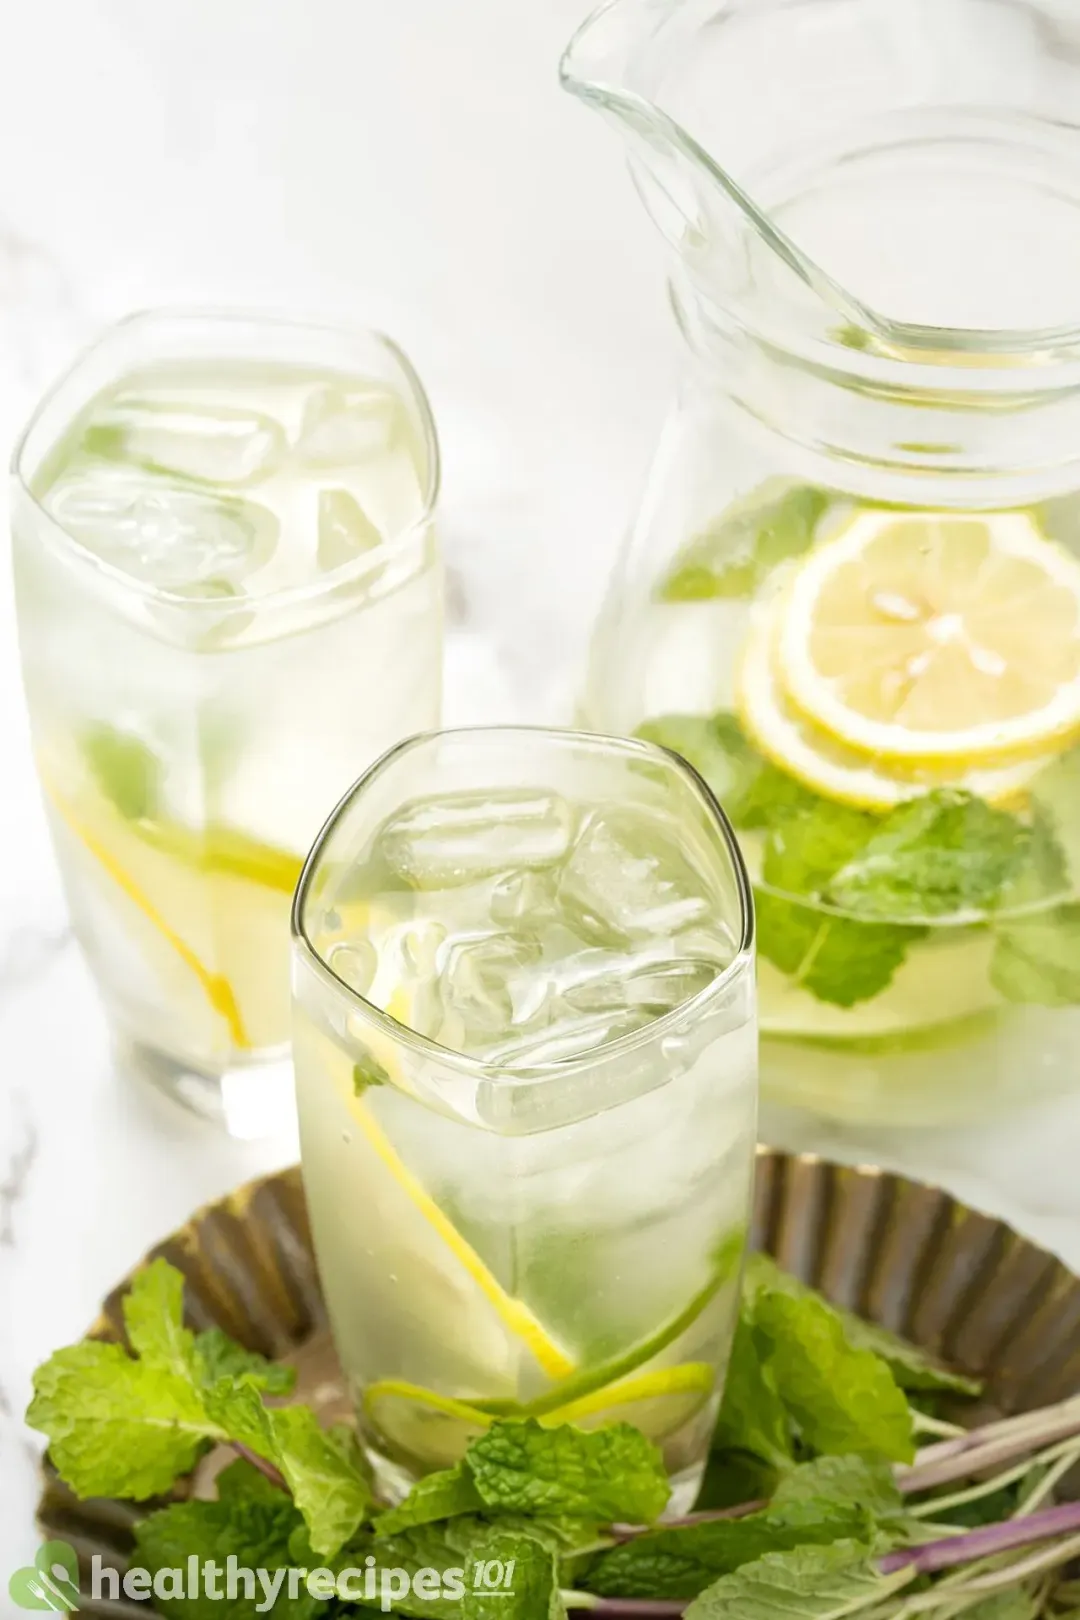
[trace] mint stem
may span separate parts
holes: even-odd
[[[965,1534],[895,1551],[878,1560],[878,1568],[885,1575],[911,1566],[919,1573],[932,1573],[1069,1532],[1080,1532],[1080,1502],[1069,1502],[1026,1517],[981,1527]]]
[[[271,1483],[283,1490],[288,1491],[286,1480],[279,1470],[270,1462],[240,1442],[234,1441],[230,1443],[238,1455],[252,1466]]]
[[[678,1620],[685,1612],[687,1605],[683,1601],[591,1597],[587,1594],[571,1592],[563,1594],[565,1604],[569,1612],[586,1612],[603,1620]]]
[[[675,1518],[661,1521],[652,1525],[637,1525],[622,1523],[612,1525],[607,1532],[611,1539],[620,1543],[629,1542],[647,1533],[676,1529],[689,1528],[702,1524],[738,1519],[762,1510],[768,1506],[767,1500],[760,1499],[722,1509],[706,1510]]]
[[[1008,1462],[1080,1433],[1080,1402],[1072,1399],[1057,1406],[969,1431],[966,1435],[925,1448],[912,1466],[896,1470],[897,1486],[906,1494],[921,1492]]]

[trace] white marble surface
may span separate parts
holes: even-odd
[[[608,138],[558,93],[554,64],[585,0],[508,5],[505,0],[306,0],[191,0],[147,6],[143,0],[42,0],[5,16],[6,48],[0,60],[0,443],[7,444],[49,375],[99,323],[138,305],[166,302],[239,303],[342,315],[389,329],[413,356],[433,395],[446,455],[445,534],[458,585],[448,705],[452,720],[552,715],[565,692],[663,409],[672,361],[657,249]],[[80,1334],[113,1280],[202,1202],[292,1155],[290,1142],[237,1146],[111,1073],[102,1017],[67,926],[28,759],[6,567],[0,577],[0,1483],[0,1580],[34,1549],[35,1443],[21,1425],[32,1367],[53,1347]],[[890,1159],[1001,1213],[1080,1267],[1080,1098],[976,1132],[812,1142],[854,1158]]]

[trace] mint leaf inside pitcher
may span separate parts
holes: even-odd
[[[723,711],[712,716],[666,715],[647,721],[636,734],[684,755],[706,780],[739,832],[766,834],[753,863],[760,955],[820,1001],[847,1009],[886,991],[911,949],[926,940],[935,922],[992,927],[995,939],[990,989],[1011,1000],[1060,1005],[1080,1003],[1074,906],[1057,904],[1073,882],[1070,810],[1080,771],[1080,749],[1050,767],[1034,786],[1030,806],[1014,810],[989,805],[973,794],[949,788],[924,793],[883,814],[864,811],[814,793],[766,759],[753,747],[734,716]]]
[[[681,602],[752,596],[778,565],[802,554],[812,545],[817,524],[830,503],[830,495],[818,488],[774,479],[766,482],[743,500],[735,503],[691,538],[655,590],[658,601]]]

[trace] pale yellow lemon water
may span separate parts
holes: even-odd
[[[692,1497],[708,1445],[735,1309],[754,1141],[755,1044],[746,983],[720,993],[741,949],[701,826],[635,803],[635,777],[627,770],[624,795],[579,797],[544,785],[416,796],[387,815],[342,866],[315,877],[296,982],[295,1046],[306,1188],[332,1323],[364,1436],[391,1490],[459,1458],[469,1438],[505,1412],[593,1426],[627,1417],[661,1445],[677,1490]]]
[[[439,718],[441,576],[429,523],[434,451],[395,356],[380,375],[257,360],[163,359],[126,371],[85,400],[36,459],[15,506],[15,561],[23,661],[41,781],[76,928],[124,1048],[143,1068],[197,1105],[219,1114],[222,1075],[240,1076],[245,1134],[261,1127],[256,1076],[267,1060],[284,1058],[288,1040],[288,912],[304,853],[326,814],[360,767],[397,737]]]

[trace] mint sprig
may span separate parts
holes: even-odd
[[[136,1533],[136,1559],[154,1574],[227,1559],[266,1573],[282,1620],[341,1620],[370,1611],[366,1600],[280,1596],[286,1571],[325,1563],[331,1571],[457,1572],[460,1588],[423,1596],[416,1582],[388,1603],[394,1613],[433,1620],[559,1620],[582,1610],[597,1620],[697,1616],[699,1620],[779,1620],[785,1613],[824,1620],[886,1620],[888,1598],[919,1580],[919,1610],[946,1620],[1050,1620],[1067,1612],[1069,1588],[1055,1577],[1080,1546],[1080,1504],[1040,1505],[1051,1461],[1059,1471],[1080,1456],[1080,1401],[943,1438],[921,1451],[913,1466],[894,1466],[890,1458],[909,1454],[915,1420],[899,1386],[903,1378],[919,1388],[975,1389],[891,1336],[836,1309],[760,1256],[749,1267],[735,1363],[718,1435],[763,1445],[773,1462],[769,1498],[657,1525],[669,1488],[657,1449],[626,1423],[591,1431],[498,1419],[453,1468],[423,1480],[402,1503],[372,1519],[363,1466],[351,1431],[322,1431],[308,1407],[264,1405],[267,1364],[225,1340],[200,1362],[200,1339],[183,1325],[180,1277],[160,1261],[140,1276],[124,1309],[132,1355],[119,1345],[91,1344],[60,1352],[38,1375],[38,1391],[57,1463],[69,1483],[98,1491],[103,1476],[122,1477],[122,1494],[188,1464],[192,1450],[222,1435],[252,1452],[218,1476],[216,1500],[175,1503],[144,1518]],[[185,1596],[167,1583],[156,1604],[167,1620],[252,1620],[271,1590],[227,1604]],[[478,1572],[492,1562],[515,1571],[513,1587],[494,1593]],[[187,1433],[160,1413],[175,1411],[179,1392],[202,1415]],[[970,1528],[963,1517],[977,1500],[997,1505],[1006,1517]],[[742,1422],[731,1406],[749,1391],[763,1408]],[[235,1370],[206,1384],[199,1369],[210,1364]],[[119,1410],[141,1381],[140,1401]]]
[[[911,1409],[888,1364],[872,1351],[852,1343],[842,1317],[819,1295],[808,1289],[790,1289],[771,1262],[754,1257],[748,1269],[743,1312],[763,1376],[776,1390],[804,1446],[819,1454],[881,1456],[897,1462],[909,1461],[914,1454],[914,1433]]]
[[[367,1473],[354,1438],[322,1432],[309,1408],[268,1409],[262,1401],[265,1389],[288,1387],[288,1376],[275,1375],[262,1358],[233,1346],[225,1350],[218,1335],[201,1340],[183,1325],[183,1276],[161,1259],[139,1272],[124,1303],[124,1319],[133,1355],[119,1345],[89,1341],[59,1352],[37,1371],[27,1422],[47,1436],[55,1466],[76,1494],[140,1500],[166,1493],[213,1444],[237,1444],[251,1452],[288,1485],[309,1530],[316,1551],[330,1557],[367,1517],[373,1500]]]
[[[889,813],[844,865],[827,880],[830,902],[861,917],[916,921],[967,914],[985,915],[1000,903],[1027,863],[1031,842],[1031,830],[1015,815],[992,807],[971,794],[954,790],[936,790]]]
[[[989,805],[972,794],[950,788],[927,792],[884,814],[872,814],[817,795],[764,758],[751,744],[734,715],[720,712],[711,716],[667,715],[645,722],[636,734],[679,752],[699,771],[725,808],[737,831],[764,831],[766,837],[755,890],[759,953],[799,986],[826,1003],[850,1008],[885,991],[912,948],[924,941],[931,926],[945,920],[993,927],[997,941],[990,981],[1007,999],[1059,1006],[1080,1003],[1080,967],[1076,967],[1077,908],[1066,904],[1047,910],[1080,880],[1080,843],[1073,873],[1074,809],[1080,786],[1080,749],[1046,770],[1034,786],[1034,810],[1021,814]]]

